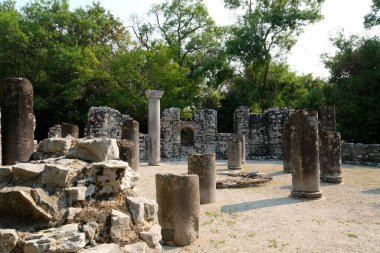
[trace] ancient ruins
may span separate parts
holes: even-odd
[[[320,181],[340,184],[343,180],[341,172],[341,161],[356,163],[366,163],[376,166],[380,165],[380,145],[372,145],[344,143],[335,127],[335,109],[331,107],[322,107],[319,112],[306,109],[296,111],[286,108],[271,108],[260,114],[252,114],[247,107],[238,107],[234,114],[234,133],[217,133],[217,111],[209,109],[194,111],[192,121],[182,121],[179,108],[165,109],[160,117],[160,100],[164,91],[150,90],[146,92],[149,103],[148,134],[140,133],[139,122],[109,107],[93,107],[89,110],[88,119],[83,138],[79,138],[79,127],[68,123],[61,123],[50,128],[47,139],[41,141],[35,146],[34,138],[33,87],[26,78],[8,78],[0,82],[1,111],[0,162],[0,253],[88,252],[123,253],[147,252],[151,249],[160,252],[162,245],[181,246],[191,245],[199,236],[200,216],[200,204],[217,203],[216,188],[238,188],[262,185],[273,180],[272,176],[264,173],[232,171],[218,173],[235,179],[217,181],[216,159],[228,159],[226,167],[230,170],[241,170],[247,159],[283,159],[284,172],[292,172],[292,196],[298,198],[321,198]],[[188,160],[188,173],[183,175],[165,174],[156,174],[156,201],[140,196],[138,190],[140,161],[147,161],[150,166],[159,166],[161,158],[169,160]]]

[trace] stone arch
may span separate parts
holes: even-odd
[[[189,127],[184,127],[183,129],[182,127],[180,134],[181,142],[181,146],[194,146],[195,144],[195,133],[194,129],[193,129]]]

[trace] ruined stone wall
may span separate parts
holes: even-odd
[[[123,115],[118,111],[108,107],[91,107],[88,113],[88,121],[84,131],[84,136],[103,137],[115,138],[119,139],[121,138],[122,128],[123,123],[127,120],[132,119],[129,115]]]
[[[235,133],[246,135],[246,156],[251,159],[255,158],[256,159],[272,158],[277,159],[282,157],[283,125],[294,112],[294,109],[282,108],[278,108],[276,107],[267,109],[261,114],[250,114],[249,108],[241,106],[236,109],[234,116]]]
[[[62,135],[62,129],[61,125],[57,124],[58,125],[54,125],[54,126],[49,128],[48,133],[48,138],[59,137],[63,136]]]
[[[380,144],[372,144],[350,143],[342,143],[341,148],[341,152],[342,162],[347,164],[351,164],[366,165],[371,166],[380,167]]]
[[[216,153],[216,158],[219,159],[227,160],[227,155],[228,141],[231,137],[232,134],[230,133],[219,133],[217,134]]]
[[[204,110],[197,111],[193,113],[193,120],[198,128],[198,130],[195,136],[195,144],[197,153],[212,153],[216,152],[217,132],[217,111],[210,109],[202,109]]]

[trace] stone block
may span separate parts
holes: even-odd
[[[44,170],[45,166],[44,164],[39,164],[23,163],[19,163],[14,165],[13,164],[12,169],[13,179],[17,181],[21,180],[22,181],[38,178]]]
[[[138,242],[136,243],[135,243],[125,246],[123,249],[125,253],[148,253],[149,251],[149,246],[144,242]]]
[[[150,248],[160,249],[162,248],[159,242],[162,238],[161,233],[161,226],[157,224],[156,225],[150,228],[149,230],[145,231],[139,233],[140,238],[148,244]]]
[[[77,201],[81,201],[85,200],[86,196],[87,187],[81,186],[77,187],[70,187],[65,189],[65,192],[69,202],[72,203]]]
[[[58,157],[66,155],[71,147],[74,140],[73,138],[67,138],[53,137],[55,138],[50,138],[42,140],[38,145],[36,152],[32,155],[34,160],[39,160],[51,158]]]
[[[110,236],[113,242],[117,243],[117,242],[125,240],[130,229],[130,223],[131,219],[130,216],[120,211],[113,209],[111,213],[111,221]]]
[[[13,251],[17,245],[19,239],[15,229],[0,229],[0,252],[3,253],[9,253]]]
[[[81,212],[82,210],[82,208],[79,208],[69,207],[66,211],[65,217],[66,215],[66,221],[71,222],[74,218],[76,214]]]
[[[78,143],[71,148],[66,156],[68,158],[72,158],[95,162],[100,162],[110,160],[119,159],[119,150],[117,144],[116,139],[104,138],[96,138],[92,139],[82,139],[78,141]]]
[[[75,224],[68,224],[57,228],[53,228],[37,232],[28,236],[24,239],[25,242],[23,248],[23,253],[42,253],[49,252],[53,253],[70,252],[76,252],[82,249],[86,246],[89,241],[84,232],[79,231],[78,224],[74,223]]]
[[[0,217],[16,217],[20,220],[30,220],[43,221],[47,222],[53,219],[52,215],[36,203],[32,196],[32,188],[26,187],[6,187],[0,190]]]
[[[73,180],[75,179],[79,172],[79,170],[74,169],[67,167],[63,165],[53,164],[46,164],[45,167],[43,174],[42,172],[41,181],[42,183],[47,185],[51,187],[57,187],[64,188],[70,185]]]
[[[150,200],[143,197],[128,197],[127,199],[127,203],[130,211],[132,215],[133,220],[135,224],[140,224],[146,222],[144,221],[149,221],[154,220],[157,216],[158,207],[157,203],[153,200]]]
[[[110,243],[106,244],[101,244],[96,246],[92,248],[84,249],[86,250],[81,251],[81,253],[122,253],[122,252],[118,246],[119,245],[117,245],[113,243]]]
[[[136,185],[137,176],[131,169],[128,165],[128,163],[118,160],[111,160],[113,161],[94,163],[82,170],[82,171],[78,178],[81,183],[84,180],[85,185],[92,184],[88,187],[87,191],[91,191],[92,189],[91,186],[95,187],[94,189],[94,197],[110,196],[114,196],[119,193],[126,189],[131,188]]]

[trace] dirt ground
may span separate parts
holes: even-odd
[[[344,165],[342,167],[344,183],[338,185],[322,183],[323,199],[309,201],[290,198],[291,184],[291,174],[282,173],[282,161],[249,161],[242,169],[246,172],[252,171],[270,173],[273,177],[273,181],[263,186],[243,189],[227,189],[217,190],[217,203],[201,205],[200,226],[199,239],[189,246],[180,248],[164,247],[165,251],[172,253],[181,252],[226,252],[230,253],[239,252],[355,252],[380,252],[380,168]],[[162,162],[159,167],[152,167],[143,162],[140,168],[141,182],[138,188],[138,195],[155,199],[155,173],[162,173],[182,174],[187,172],[187,162]],[[217,171],[228,169],[226,161],[217,161]],[[225,177],[218,175],[218,179]]]

